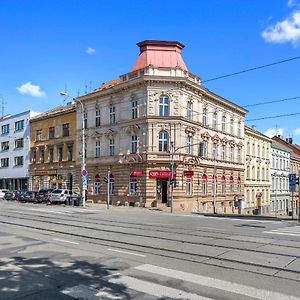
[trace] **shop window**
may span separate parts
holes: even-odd
[[[135,177],[130,176],[129,183],[129,195],[132,196],[136,196],[137,192],[137,178]]]

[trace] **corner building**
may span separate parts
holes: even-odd
[[[170,205],[171,189],[170,180],[172,176],[170,168],[171,153],[174,149],[174,169],[175,185],[173,191],[174,209],[205,212],[212,212],[214,208],[219,213],[223,212],[232,213],[237,212],[237,202],[243,198],[244,166],[244,117],[247,111],[239,106],[215,94],[202,86],[200,78],[189,72],[181,56],[183,45],[175,41],[157,41],[147,40],[137,44],[140,48],[140,53],[130,72],[104,84],[90,93],[77,98],[77,128],[78,142],[77,149],[81,149],[82,116],[83,117],[86,135],[86,160],[88,175],[88,198],[95,202],[107,200],[108,185],[112,203],[127,203],[135,205],[163,207]],[[110,173],[110,185],[106,184],[102,179]]]

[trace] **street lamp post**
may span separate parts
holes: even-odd
[[[71,96],[72,100],[77,101],[81,104],[82,112],[82,166],[81,171],[82,179],[83,179],[84,178],[86,177],[86,166],[85,147],[85,129],[84,110],[84,106],[81,100],[72,97]],[[82,201],[83,207],[85,207],[86,201],[85,202],[86,194],[86,180],[84,183],[83,180],[82,181],[82,188],[81,192],[82,196]],[[65,92],[60,92],[60,95],[67,97],[65,98],[71,97]]]
[[[171,209],[171,213],[173,213],[173,199],[174,183],[174,156],[175,152],[174,143],[172,140],[171,142],[170,152],[171,156],[171,204],[170,202]]]

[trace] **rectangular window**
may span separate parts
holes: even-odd
[[[226,160],[226,147],[227,146],[223,145],[221,147],[221,160]]]
[[[36,150],[31,150],[31,163],[34,163],[32,164],[36,163]]]
[[[131,104],[131,115],[132,119],[134,119],[138,117],[137,112],[138,112],[137,109],[138,102],[136,101],[132,101]]]
[[[40,129],[38,130],[36,130],[36,141],[41,141],[42,139],[42,130]]]
[[[9,124],[5,124],[7,125],[4,125],[0,128],[2,128],[2,135],[9,134]]]
[[[192,195],[192,182],[191,181],[187,181],[186,184],[186,194],[188,195]]]
[[[232,118],[230,121],[230,134],[234,135],[234,121]]]
[[[55,127],[49,127],[49,139],[54,139],[55,137]]]
[[[95,125],[96,127],[100,127],[101,125],[101,110],[96,110]]]
[[[14,158],[14,165],[17,166],[22,166],[23,164],[23,156],[18,156]]]
[[[203,157],[207,157],[207,152],[208,154],[207,150],[208,146],[208,142],[206,141],[204,141],[203,144]]]
[[[100,141],[96,141],[95,144],[95,157],[100,157],[101,151],[101,146]]]
[[[217,129],[217,112],[214,112],[213,115],[213,125],[212,123],[213,127],[212,125],[213,129]]]
[[[20,131],[24,129],[24,120],[20,120],[20,121],[15,122],[15,131]]]
[[[73,145],[71,144],[67,146],[67,159],[68,161],[72,161],[73,159]]]
[[[52,163],[54,159],[54,152],[53,148],[49,148],[48,153],[48,159],[50,163]]]
[[[233,162],[234,160],[234,148],[232,147],[230,147],[230,161]]]
[[[226,117],[224,114],[222,117],[222,131],[225,132],[226,132]]]
[[[241,149],[238,149],[237,152],[237,162],[240,163],[241,163]]]
[[[192,154],[193,150],[193,138],[191,136],[187,136],[186,149],[186,153],[188,154]]]
[[[22,138],[18,139],[16,139],[15,142],[15,148],[18,149],[25,147],[24,146],[24,139]]]
[[[1,166],[2,168],[9,167],[9,158],[1,158]]]
[[[217,152],[217,144],[213,143],[212,148],[212,157],[213,159],[217,159],[218,158],[217,155],[218,155]]]
[[[113,139],[109,139],[109,156],[114,156],[115,154],[115,140]]]
[[[241,137],[241,124],[239,121],[238,126],[238,137]]]
[[[2,142],[1,145],[1,149],[2,151],[6,151],[9,150],[9,141],[4,141],[6,142]]]
[[[100,182],[99,181],[95,181],[94,184],[94,195],[100,195]]]
[[[135,136],[131,136],[131,148],[130,150],[132,154],[136,153],[137,152],[138,144],[138,138],[135,134]]]
[[[207,108],[203,108],[203,114],[202,118],[203,116],[202,121],[203,125],[207,126]]]
[[[193,114],[193,105],[191,101],[188,101],[187,104],[187,118],[188,120],[192,120]]]
[[[116,111],[115,106],[113,106],[109,108],[109,112],[110,124],[111,125],[116,123]]]
[[[63,137],[68,137],[69,135],[69,123],[65,123],[64,125],[63,123]]]
[[[84,129],[87,129],[87,122],[88,116],[86,110],[83,115],[84,121]]]
[[[44,148],[40,148],[40,163],[44,163],[45,152]]]
[[[137,194],[137,178],[135,177],[130,177],[129,184],[129,195],[134,196],[138,195]]]
[[[63,157],[63,146],[58,146],[57,151],[57,159],[58,161],[62,161]]]

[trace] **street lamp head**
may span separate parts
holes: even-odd
[[[61,97],[62,96],[69,97],[69,95],[65,92],[60,92]]]

